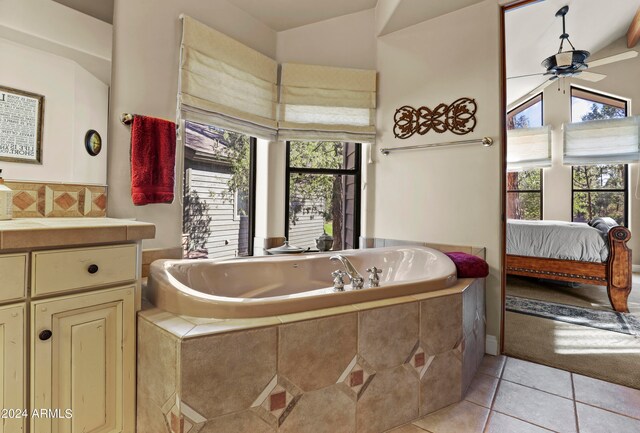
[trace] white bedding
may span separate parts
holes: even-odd
[[[578,223],[546,220],[542,221],[508,220],[507,224],[506,243],[507,254],[592,262],[605,262],[608,257],[608,243],[603,232],[584,223]]]

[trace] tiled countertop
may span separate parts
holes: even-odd
[[[155,237],[155,224],[124,219],[104,218],[20,218],[0,222],[0,251],[9,250],[80,245],[132,241],[144,239],[151,239]]]

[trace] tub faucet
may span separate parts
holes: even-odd
[[[348,259],[348,258],[341,254],[331,255],[330,260],[333,261],[340,261],[344,267],[348,276],[349,276],[351,283],[353,289],[357,290],[362,288],[364,284],[364,278],[358,272]]]

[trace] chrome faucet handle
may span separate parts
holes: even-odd
[[[382,274],[382,269],[378,268],[374,266],[365,270],[369,273],[368,280],[368,287],[379,287],[379,282],[380,282],[378,274]]]
[[[363,288],[364,284],[364,280],[362,277],[358,276],[352,276],[351,279],[351,285],[353,290],[358,290]]]
[[[334,290],[339,291],[344,291],[344,276],[348,274],[347,273],[341,270],[334,270],[331,275],[333,276],[333,286]]]

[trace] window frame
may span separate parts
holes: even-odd
[[[629,219],[629,164],[616,164],[624,166],[624,180],[623,178],[624,189],[593,189],[575,189],[574,175],[576,166],[571,165],[571,221],[574,222],[574,203],[576,193],[585,192],[585,193],[602,192],[624,192],[624,209],[623,226],[628,227]],[[574,90],[585,94],[592,95],[595,99],[590,99],[580,96],[575,96],[576,98],[606,105],[617,106],[612,104],[605,101],[614,101],[619,103],[624,106],[625,117],[629,116],[629,101],[625,99],[598,92],[571,84],[570,89],[570,118],[573,122],[573,106]]]
[[[538,103],[540,103],[540,111],[541,125],[544,126],[544,96],[542,91],[509,110],[506,117],[506,128],[509,129],[509,120],[516,116],[516,115]],[[544,202],[543,198],[544,192],[544,173],[542,168],[539,168],[540,174],[540,190],[516,190],[506,189],[506,196],[508,197],[510,193],[540,193],[540,220],[544,220],[544,208],[543,206]],[[508,177],[509,173],[507,171],[507,180],[506,185],[508,185]],[[508,215],[508,208],[504,210]],[[529,170],[535,170],[534,168]]]
[[[354,195],[354,214],[353,235],[352,244],[355,248],[359,248],[359,240],[361,229],[361,208],[362,204],[361,199],[362,165],[362,143],[353,143],[355,146],[355,165],[353,169],[312,168],[304,167],[291,167],[291,141],[287,140],[286,145],[285,178],[285,220],[284,235],[287,240],[289,238],[290,196],[290,182],[291,174],[343,175],[353,175],[355,184]],[[326,142],[331,140],[322,140]]]

